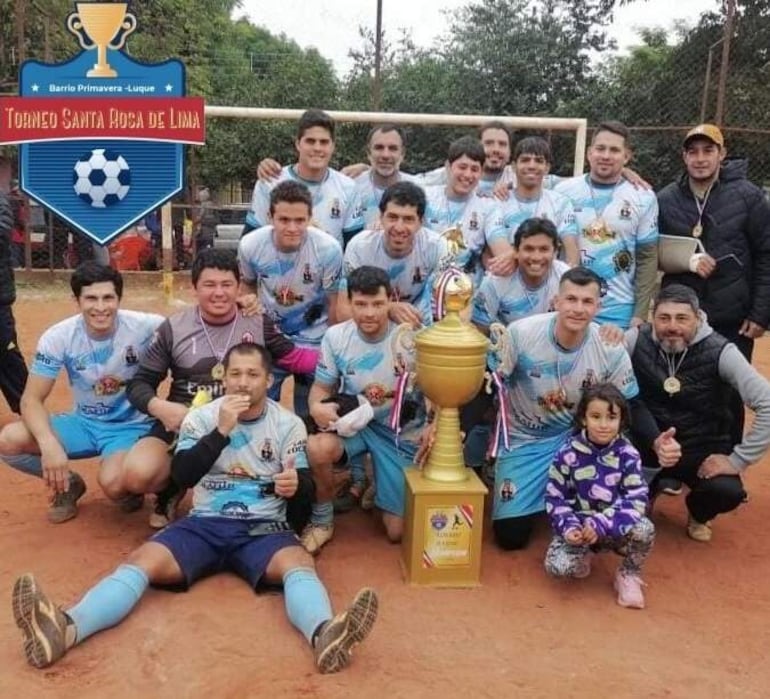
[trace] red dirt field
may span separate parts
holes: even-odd
[[[381,597],[381,615],[369,639],[357,650],[351,666],[342,674],[318,676],[305,640],[287,623],[280,594],[253,594],[244,582],[228,574],[202,581],[185,595],[150,590],[126,622],[89,640],[51,668],[39,672],[25,664],[20,634],[11,617],[10,594],[16,575],[32,570],[56,602],[68,606],[151,533],[146,524],[149,510],[123,516],[97,489],[93,460],[77,465],[90,486],[76,519],[58,527],[45,522],[46,493],[40,482],[0,466],[0,698],[111,698],[240,699],[252,697],[527,697],[656,697],[761,699],[770,696],[770,629],[770,476],[767,458],[746,476],[751,503],[717,520],[711,545],[691,542],[684,533],[685,513],[682,498],[662,498],[655,514],[658,542],[645,570],[648,609],[634,612],[616,606],[611,585],[616,559],[610,554],[596,558],[591,578],[571,583],[548,580],[541,566],[549,535],[545,522],[527,551],[506,554],[496,549],[485,530],[481,588],[473,589],[422,589],[405,585],[399,569],[400,548],[387,543],[373,517],[361,512],[338,516],[336,537],[318,559],[318,567],[336,607],[344,605],[361,585],[375,586]],[[15,309],[22,349],[29,358],[43,328],[75,311],[64,284],[22,286]],[[164,310],[157,287],[128,288],[125,308]],[[759,341],[754,362],[770,377],[770,339]],[[68,389],[60,379],[51,404],[58,409],[68,409]],[[4,422],[10,419],[3,403]]]

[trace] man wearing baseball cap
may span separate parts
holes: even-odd
[[[700,124],[687,132],[683,144],[683,158],[686,170],[679,180],[668,184],[658,195],[660,213],[659,226],[661,235],[679,236],[698,240],[702,249],[691,256],[689,271],[664,274],[662,286],[678,283],[693,287],[713,329],[735,345],[750,362],[755,339],[761,336],[770,323],[770,203],[764,191],[747,180],[748,163],[746,159],[726,159],[723,133],[715,124]],[[744,411],[737,392],[731,402],[732,438],[734,446],[742,440]]]

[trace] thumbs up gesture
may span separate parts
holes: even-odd
[[[657,437],[653,443],[653,448],[656,453],[660,466],[665,468],[674,466],[678,462],[682,455],[682,451],[681,446],[675,438],[676,432],[676,427],[670,427]]]
[[[286,461],[282,464],[282,470],[274,476],[275,490],[275,495],[285,498],[289,498],[293,497],[297,490],[298,484],[298,477],[293,456],[289,456]]]

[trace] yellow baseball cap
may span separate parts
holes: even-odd
[[[716,125],[705,123],[697,126],[690,130],[685,137],[683,145],[686,146],[691,139],[699,136],[707,138],[722,148],[724,145],[724,138],[722,132]]]

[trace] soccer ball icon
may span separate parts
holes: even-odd
[[[99,148],[82,155],[76,163],[73,170],[73,186],[76,194],[89,205],[96,208],[105,208],[117,204],[124,199],[130,188],[131,177],[129,165],[122,155],[112,150]]]

